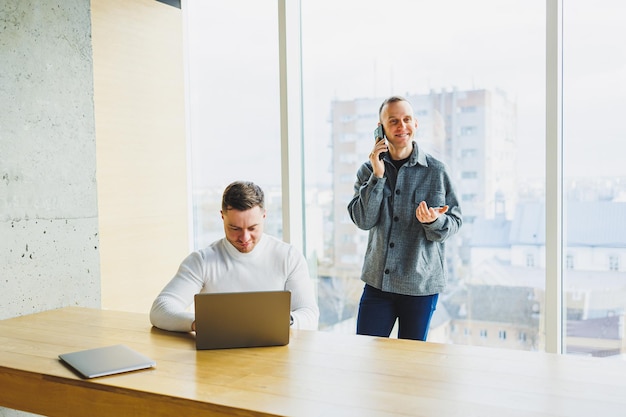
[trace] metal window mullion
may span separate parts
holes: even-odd
[[[305,253],[304,236],[304,201],[303,170],[303,129],[302,94],[301,23],[300,14],[301,4],[300,0],[278,0],[278,13],[280,110],[281,160],[281,179],[283,222],[283,239],[292,244]]]
[[[563,299],[562,295],[563,283],[563,208],[562,125],[562,11],[563,4],[562,0],[547,0],[546,21],[546,194],[546,238],[545,257],[546,272],[545,311],[544,317],[546,344],[546,351],[553,353],[563,353],[563,326],[562,317]]]

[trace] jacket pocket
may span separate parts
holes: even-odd
[[[445,192],[437,190],[430,190],[425,194],[422,192],[416,192],[415,197],[415,202],[417,206],[421,201],[425,201],[428,207],[441,207],[446,204],[445,199]]]

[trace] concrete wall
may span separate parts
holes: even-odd
[[[96,172],[96,146],[95,137],[90,9],[90,0],[3,0],[0,4],[0,319],[71,305],[100,307],[100,280]]]

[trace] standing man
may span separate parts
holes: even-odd
[[[386,140],[376,141],[368,160],[359,168],[354,188],[354,196],[348,206],[349,215],[358,228],[369,231],[368,242],[361,277],[365,284],[359,306],[357,321],[357,334],[389,337],[397,318],[398,337],[405,339],[426,340],[432,315],[436,307],[439,293],[444,290],[447,280],[445,253],[445,241],[459,230],[462,224],[461,211],[450,176],[445,165],[422,150],[413,139],[418,126],[411,104],[403,97],[393,96],[384,101],[379,110],[379,126],[383,127]]]
[[[221,215],[224,226],[225,237],[216,241],[206,248],[191,253],[181,264],[176,274],[155,299],[150,312],[150,320],[153,325],[165,330],[186,332],[195,330],[195,313],[188,311],[196,293],[287,290],[291,291],[291,322],[294,329],[318,330],[319,311],[305,258],[295,247],[263,232],[266,215],[263,190],[252,182],[237,181],[229,185],[223,193]]]

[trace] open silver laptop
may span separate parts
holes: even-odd
[[[196,348],[200,350],[205,349],[239,348],[244,347],[279,346],[289,344],[291,293],[287,291],[261,291],[257,292],[207,293],[195,295]]]
[[[68,365],[85,378],[92,378],[149,368],[155,366],[156,362],[140,353],[135,351],[127,346],[120,344],[61,354],[59,355],[59,359]]]

